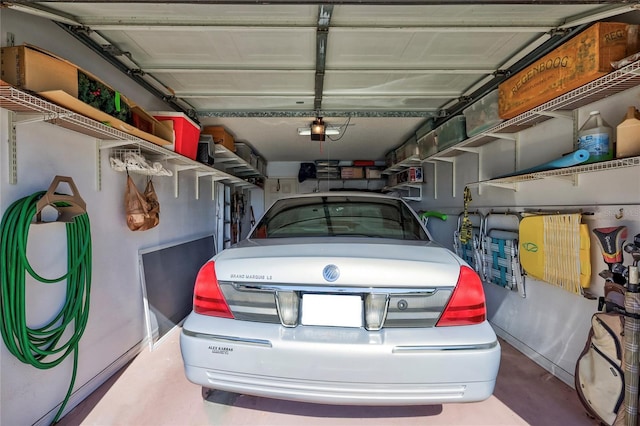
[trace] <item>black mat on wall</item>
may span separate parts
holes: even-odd
[[[193,289],[198,271],[214,254],[214,239],[212,235],[186,242],[143,250],[139,251],[141,278],[145,299],[145,310],[148,336],[151,346],[177,325],[181,323],[192,310],[193,296]]]

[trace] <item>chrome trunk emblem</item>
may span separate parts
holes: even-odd
[[[329,282],[333,282],[335,281],[339,278],[340,272],[337,266],[332,264],[328,264],[323,270],[323,276],[325,280]]]

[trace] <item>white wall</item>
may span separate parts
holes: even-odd
[[[93,256],[90,310],[88,324],[79,346],[79,364],[74,396],[67,407],[67,411],[87,396],[121,365],[141,350],[146,350],[143,301],[138,266],[138,250],[215,233],[214,204],[210,179],[200,178],[200,199],[195,198],[195,175],[188,171],[179,174],[179,198],[174,198],[174,177],[154,177],[154,184],[161,206],[159,227],[144,232],[131,232],[126,226],[123,201],[127,174],[113,171],[109,166],[108,153],[102,156],[101,167],[102,190],[96,190],[96,139],[45,123],[24,124],[17,127],[17,185],[9,184],[8,149],[8,112],[0,108],[0,211],[2,215],[13,201],[46,189],[56,175],[71,176],[86,203],[91,226]],[[0,350],[0,425],[49,424],[66,393],[72,370],[72,355],[54,369],[40,370],[17,360],[2,343]],[[15,44],[29,43],[45,48],[96,74],[148,110],[168,109],[52,23],[2,8],[0,41],[5,42],[7,31],[15,34]],[[58,276],[66,271],[66,239],[64,225],[56,223],[30,226],[28,256],[40,274],[46,277]],[[30,326],[47,322],[64,301],[64,282],[46,286],[29,279],[27,283],[27,318]],[[142,191],[146,176],[134,175],[135,180]]]

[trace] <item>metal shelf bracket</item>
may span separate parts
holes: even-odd
[[[579,175],[577,174],[573,174],[571,175],[555,175],[557,176],[552,175],[547,178],[549,178],[556,179],[569,182],[574,186],[578,186],[579,180]]]
[[[180,172],[194,169],[198,167],[197,165],[176,165],[174,169],[174,197],[177,198],[179,197],[179,176]]]
[[[433,187],[434,199],[438,199],[438,192],[437,187],[438,189],[437,166],[438,162],[433,160],[425,160],[424,163],[428,163],[433,165]]]
[[[39,113],[36,115],[28,118],[24,118],[17,121],[16,122],[17,125],[29,124],[43,122],[51,121],[53,120],[67,118],[77,114],[72,112],[64,113],[48,112],[46,113]],[[26,113],[22,115],[27,115]]]
[[[467,152],[476,154],[477,166],[477,179],[478,181],[482,180],[481,175],[482,153],[482,149],[479,147],[461,147],[460,150]],[[481,194],[481,187],[478,187],[478,192],[480,196]]]
[[[457,160],[455,159],[458,157],[435,157],[431,160],[437,161],[451,163],[452,167],[452,197],[455,198],[456,196],[456,164]],[[435,171],[435,166],[434,169]]]
[[[492,137],[496,139],[502,139],[516,141],[517,139],[517,134],[515,133],[484,133],[484,135]]]
[[[16,113],[10,111],[8,114],[8,157],[9,183],[13,185],[17,184],[17,155],[16,132]]]
[[[100,144],[100,150],[115,148],[117,147],[130,145],[133,143],[130,141],[124,140],[121,140],[117,141],[102,141]]]
[[[95,141],[95,168],[96,172],[95,181],[96,191],[101,191],[101,182],[102,170],[101,163],[102,159],[101,148],[101,142],[98,138]]]
[[[195,196],[196,200],[199,199],[199,188],[200,178],[206,176],[212,176],[216,174],[217,173],[213,171],[209,172],[196,171],[195,182]],[[212,201],[214,198],[214,192],[212,192]],[[213,184],[214,180],[212,180],[212,186]]]
[[[573,111],[561,110],[557,110],[553,111],[539,111],[538,114],[540,115],[549,117],[554,118],[562,118],[566,119],[573,120],[574,116]]]
[[[485,185],[500,188],[512,190],[512,191],[517,192],[519,188],[518,187],[518,183],[513,182],[511,183],[503,183],[493,182],[487,181],[489,182],[483,182],[478,185],[477,184],[479,191],[480,194],[480,188]],[[468,185],[471,186],[476,186],[474,185]]]

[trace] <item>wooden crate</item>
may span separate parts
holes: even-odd
[[[232,152],[235,152],[235,143],[234,138],[231,134],[227,132],[225,128],[221,126],[206,126],[202,129],[201,133],[208,134],[212,136],[215,144],[220,144]]]
[[[611,62],[619,60],[637,51],[638,26],[612,22],[599,22],[591,26],[562,45],[499,85],[499,114],[501,119],[509,119],[590,82],[612,71]]]

